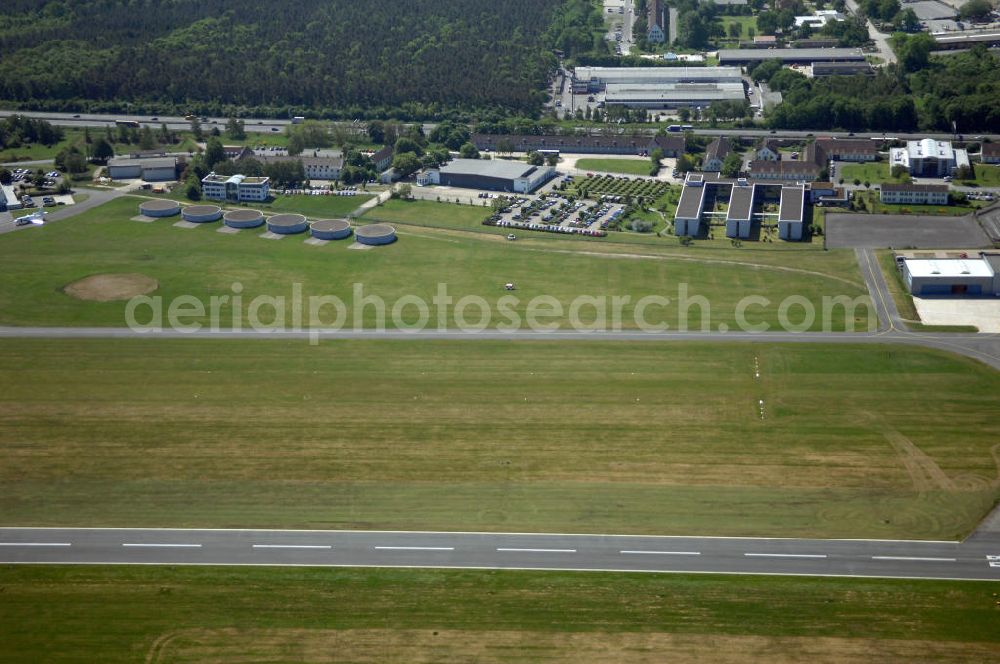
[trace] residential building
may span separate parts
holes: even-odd
[[[594,136],[580,135],[558,136],[474,134],[470,140],[480,151],[493,152],[501,152],[501,146],[513,152],[526,152],[544,150],[584,154],[614,154],[645,155],[658,147],[663,153],[664,157],[677,157],[684,152],[686,140],[683,134],[651,137],[638,135],[634,136]]]
[[[674,218],[674,231],[677,236],[695,237],[702,233],[702,217],[713,217],[717,222],[721,213],[713,211],[714,202],[728,200],[728,208],[725,214],[726,237],[745,239],[750,237],[755,218],[775,217],[773,213],[754,212],[755,205],[760,201],[778,201],[777,219],[780,239],[791,241],[801,240],[804,236],[805,212],[808,200],[807,185],[751,181],[745,178],[731,179],[717,177],[707,173],[687,173]]]
[[[727,157],[732,151],[729,139],[723,136],[714,139],[707,147],[701,170],[711,172],[717,172],[721,171],[723,163]]]
[[[778,142],[772,139],[766,139],[756,151],[756,160],[761,161],[777,161],[781,159],[781,155]]]
[[[381,172],[389,168],[392,162],[394,154],[394,149],[392,145],[387,145],[370,155],[377,171]]]
[[[878,159],[877,142],[869,140],[861,140],[826,138],[820,138],[815,141],[824,149],[829,159],[837,161],[858,162],[872,162]]]
[[[307,180],[337,180],[340,176],[344,161],[342,156],[290,156],[286,154],[257,154],[253,158],[264,164],[282,162],[301,162],[303,166],[303,171]]]
[[[981,154],[980,159],[983,164],[1000,164],[1000,143],[983,143],[981,147]]]
[[[704,176],[699,173],[688,173],[681,194],[675,213],[674,224],[675,235],[680,236],[695,237],[700,234],[701,221],[706,189]]]
[[[744,179],[739,179],[732,187],[726,221],[726,237],[745,239],[750,237],[752,225],[753,208],[758,187]]]
[[[175,180],[177,176],[177,160],[173,157],[144,157],[134,158],[116,157],[108,161],[107,168],[108,176],[113,180],[141,179],[148,182],[158,182]]]
[[[882,183],[880,193],[880,202],[887,204],[933,205],[949,205],[949,190],[946,185],[908,184]]]
[[[230,201],[246,201],[259,202],[266,201],[270,195],[270,179],[266,177],[250,177],[240,174],[230,176],[218,175],[213,172],[202,179],[202,193],[204,198],[213,200]]]
[[[234,161],[253,156],[253,150],[249,147],[237,145],[223,145],[223,152],[226,158]]]
[[[556,175],[555,169],[547,166],[533,166],[523,162],[499,159],[455,159],[437,168],[426,169],[416,176],[419,185],[438,184],[448,186],[518,193],[530,193]]]
[[[801,185],[795,186],[782,186],[780,194],[779,214],[778,219],[779,238],[790,241],[797,241],[803,239],[804,229],[805,207],[805,188]]]
[[[890,153],[890,167],[903,166],[912,176],[923,177],[939,177],[953,174],[960,168],[970,166],[967,150],[953,148],[950,142],[927,138],[919,141],[908,141],[906,148],[891,148]]]
[[[832,182],[812,182],[806,184],[806,190],[808,193],[808,201],[813,204],[843,206],[848,204],[850,200],[849,192],[844,187],[836,187]]]
[[[806,146],[802,153],[801,158],[796,160],[777,159],[779,160],[760,159],[752,161],[750,165],[750,173],[754,179],[793,181],[813,181],[825,176],[828,160],[825,150],[819,145],[813,143]]]
[[[666,39],[666,35],[668,28],[666,13],[666,9],[662,0],[647,0],[647,41],[654,43],[663,43]]]

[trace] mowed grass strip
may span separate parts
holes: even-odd
[[[1000,496],[995,450],[999,437],[1000,374],[967,359],[927,350],[888,346],[442,341],[345,341],[324,343],[236,340],[24,340],[5,344],[0,354],[0,482],[3,525],[358,528],[835,537],[956,538],[969,532]]]
[[[634,175],[648,176],[652,167],[651,162],[647,159],[586,158],[577,160],[576,165],[576,169],[603,172],[620,173]]]
[[[172,567],[76,567],[0,566],[0,620],[5,627],[1,661],[182,663],[211,661],[366,662],[576,662],[749,661],[753,662],[928,661],[989,661],[1000,642],[1000,614],[995,605],[996,583],[857,579],[495,571],[352,569]]]
[[[410,229],[394,244],[365,251],[354,250],[350,239],[317,247],[304,244],[307,234],[266,241],[259,237],[264,229],[245,230],[235,234],[216,233],[221,223],[204,224],[191,230],[173,227],[178,217],[147,223],[132,222],[142,198],[119,199],[69,220],[0,236],[0,264],[18,277],[0,282],[0,324],[124,326],[126,305],[123,301],[99,303],[76,300],[61,289],[92,274],[139,273],[158,281],[164,316],[171,302],[182,296],[194,296],[204,308],[204,314],[185,317],[184,323],[211,324],[211,297],[228,296],[218,308],[221,328],[234,326],[233,284],[239,284],[242,300],[234,322],[245,326],[251,322],[251,303],[257,295],[283,297],[284,324],[292,325],[293,284],[302,285],[304,325],[310,326],[308,297],[331,295],[346,303],[345,326],[377,327],[380,316],[377,305],[359,307],[364,295],[376,295],[385,302],[385,326],[412,325],[421,319],[414,305],[401,308],[393,319],[392,308],[406,296],[415,296],[430,306],[443,284],[452,298],[445,326],[459,327],[454,305],[466,295],[485,298],[487,314],[472,305],[463,319],[473,324],[525,326],[529,303],[538,296],[554,297],[558,312],[539,321],[569,328],[571,303],[581,295],[603,299],[608,327],[614,322],[610,296],[623,297],[621,324],[624,329],[637,327],[636,305],[646,295],[668,296],[673,304],[645,308],[646,323],[700,328],[703,319],[712,330],[723,324],[735,329],[737,305],[745,295],[767,296],[771,304],[749,307],[748,322],[777,326],[780,301],[791,294],[809,299],[817,312],[812,329],[842,329],[848,319],[865,330],[869,311],[863,305],[850,315],[844,307],[833,307],[831,317],[822,316],[824,296],[866,297],[850,252],[827,256],[822,252],[766,254],[759,265],[750,255],[708,251],[686,256],[601,255],[601,246],[577,242],[508,242],[494,236],[448,233],[434,229]],[[703,296],[710,306],[683,307],[679,295],[683,287],[690,297]],[[257,319],[264,324],[280,323],[269,305],[261,307]],[[581,308],[580,324],[588,325],[601,317],[592,306]],[[498,300],[507,294],[517,299],[507,307],[515,317],[504,316]],[[330,308],[317,321],[326,326],[337,318]],[[149,324],[154,316],[144,308],[138,322]],[[513,295],[503,289],[508,281],[518,284]],[[435,310],[430,324],[438,326]]]

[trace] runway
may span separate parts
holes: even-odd
[[[963,542],[630,536],[624,535],[457,533],[442,532],[170,529],[0,528],[0,564],[74,564],[362,567],[631,572],[654,573],[700,573],[829,576],[1000,581],[1000,533],[983,533]]]

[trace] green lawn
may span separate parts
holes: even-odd
[[[770,305],[751,308],[751,320],[777,324],[778,304],[789,295],[803,295],[822,310],[822,298],[843,295],[853,298],[865,295],[852,251],[826,252],[798,247],[785,250],[750,252],[707,248],[683,250],[674,243],[659,250],[647,245],[613,245],[523,235],[516,243],[497,240],[496,236],[417,227],[401,228],[398,243],[366,251],[350,250],[350,240],[319,247],[304,245],[302,236],[267,242],[259,238],[260,230],[230,235],[215,232],[220,224],[207,224],[194,229],[174,228],[175,218],[148,223],[131,222],[141,199],[125,197],[62,222],[0,236],[0,263],[19,279],[0,282],[0,323],[19,325],[123,325],[125,301],[84,302],[64,294],[63,287],[90,275],[109,273],[141,273],[158,281],[157,294],[168,303],[180,295],[194,295],[208,307],[211,295],[230,295],[233,282],[240,282],[247,304],[257,295],[288,295],[296,282],[305,296],[331,295],[352,303],[355,284],[363,284],[364,294],[377,294],[391,306],[408,294],[430,302],[444,283],[455,300],[469,294],[484,297],[492,312],[493,325],[510,322],[498,309],[505,282],[514,281],[518,287],[512,309],[523,325],[529,302],[541,295],[554,297],[563,311],[552,319],[566,327],[571,303],[580,296],[619,296],[632,298],[623,306],[623,328],[635,327],[635,305],[646,295],[672,296],[677,306],[648,308],[645,319],[651,324],[666,322],[675,328],[681,320],[680,292],[707,297],[710,308],[689,307],[689,327],[699,327],[703,317],[713,329],[722,324],[735,328],[737,303],[747,294],[767,295]],[[315,198],[319,205],[358,204],[358,198]],[[461,211],[473,209],[429,203],[411,209]],[[843,329],[844,310],[837,307],[827,327]],[[361,324],[374,325],[376,308],[364,308]],[[403,309],[405,323],[419,319],[416,308]],[[384,209],[409,211],[411,203],[400,203]],[[863,307],[856,322],[864,330],[867,313]],[[812,328],[823,329],[824,317],[817,316]],[[225,317],[232,311],[229,302],[220,308]],[[347,324],[354,324],[353,308],[348,308]],[[326,208],[321,217],[345,211]],[[590,320],[592,309],[584,309],[584,320]],[[247,322],[247,305],[240,320]]]
[[[684,343],[344,341],[311,346],[303,341],[105,340],[24,340],[4,345],[0,355],[0,486],[4,525],[363,528],[834,537],[956,538],[968,533],[1000,496],[1000,482],[991,449],[1000,439],[1000,374],[965,358],[908,347]]]
[[[982,207],[984,203],[977,201],[971,201],[965,205],[957,205],[953,204],[941,206],[937,205],[891,204],[880,203],[879,192],[872,190],[870,191],[857,191],[854,199],[864,204],[866,209],[873,214],[903,214],[949,216],[961,216],[971,213],[978,207]]]
[[[254,661],[259,662],[540,662],[572,664],[582,661],[656,663],[667,661],[742,662],[928,661],[963,662],[994,660],[1000,639],[1000,613],[995,605],[996,583],[780,577],[434,570],[172,567],[63,567],[9,566],[0,568],[4,645],[0,661],[163,663]]]
[[[650,160],[602,158],[587,158],[576,161],[576,168],[583,170],[588,170],[602,172],[621,173],[625,174],[647,176],[650,174],[651,164]]]
[[[967,186],[1000,187],[1000,165],[993,165],[977,163],[973,164],[975,177],[970,180],[963,180],[957,181],[955,183]]]
[[[729,29],[730,24],[735,23],[740,25],[741,31],[739,40],[746,41],[753,41],[749,30],[753,28],[755,36],[761,34],[757,29],[757,20],[755,16],[719,16],[717,20],[721,25],[726,39],[729,39],[730,34]]]
[[[867,181],[874,185],[884,182],[899,182],[905,179],[908,175],[902,175],[897,178],[892,178],[888,162],[870,162],[868,163],[855,163],[838,165],[838,172],[833,178],[838,181],[842,180],[846,183],[852,183],[856,178],[862,183]]]
[[[290,212],[299,213],[313,219],[333,217],[344,217],[375,196],[360,194],[356,196],[312,196],[296,195],[288,196],[278,195],[271,204],[262,205],[248,204],[247,207],[273,212]]]
[[[462,205],[424,200],[408,200],[392,199],[364,214],[365,221],[383,221],[423,226],[446,228],[455,228],[479,231],[491,231],[506,234],[508,230],[483,226],[482,222],[491,212],[489,205],[482,206]]]

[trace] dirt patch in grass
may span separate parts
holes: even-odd
[[[235,629],[196,629],[167,633],[157,640],[145,660],[148,664],[215,661],[271,661],[380,663],[385,662],[559,662],[574,663],[582,661],[655,663],[670,661],[728,662],[732,661],[798,663],[868,661],[963,661],[994,656],[996,645],[908,640],[857,638],[738,636],[713,634],[631,633],[588,632],[565,633],[513,630],[486,630],[284,629],[239,630]]]
[[[148,276],[136,273],[125,273],[123,274],[105,274],[93,275],[69,284],[63,289],[66,294],[77,299],[89,301],[104,302],[123,300],[155,291],[159,286],[158,281]]]

